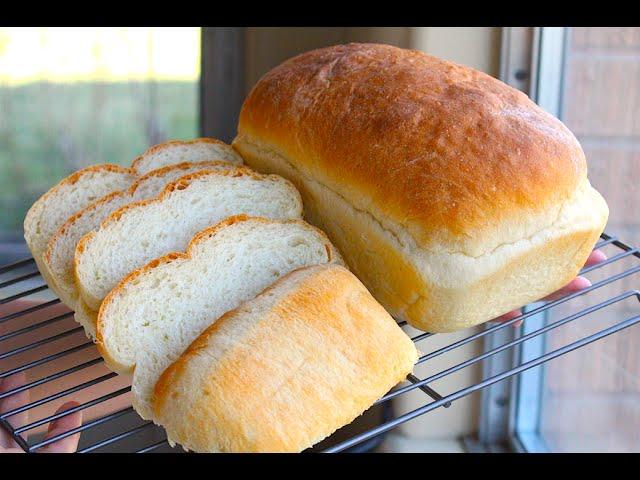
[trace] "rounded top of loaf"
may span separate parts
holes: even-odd
[[[421,247],[447,245],[449,251],[473,255],[484,254],[502,243],[522,240],[553,223],[563,203],[569,201],[586,179],[586,160],[577,140],[564,124],[531,101],[525,94],[484,73],[416,51],[376,44],[346,44],[311,51],[290,59],[266,74],[253,89],[242,107],[236,143],[250,143],[284,157],[297,168],[346,199],[353,206],[368,213],[386,229],[389,221],[409,234]]]

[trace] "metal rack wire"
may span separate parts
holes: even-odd
[[[129,379],[107,370],[93,344],[84,337],[82,328],[73,322],[72,313],[64,308],[41,281],[33,259],[26,259],[0,268],[0,374],[0,381],[19,375],[31,377],[8,389],[0,389],[0,402],[16,395],[31,397],[5,411],[0,411],[0,428],[5,428],[24,451],[33,453],[59,439],[82,432],[79,452],[109,451],[156,452],[171,450],[161,428],[150,422],[142,421],[132,409],[129,399]],[[591,287],[537,307],[507,322],[490,326],[483,330],[423,354],[418,361],[419,366],[474,341],[481,341],[519,321],[580,298],[583,302],[575,312],[529,333],[422,378],[412,374],[408,376],[406,384],[397,387],[377,401],[376,405],[387,404],[392,399],[418,391],[423,393],[419,407],[368,427],[346,439],[331,437],[314,449],[328,452],[351,451],[396,427],[440,407],[447,408],[456,400],[582,347],[640,322],[640,291],[620,287],[620,282],[640,272],[640,252],[612,235],[604,234],[596,247],[614,249],[605,262],[583,269],[582,275],[610,266],[617,270],[592,283]],[[444,394],[437,392],[433,384],[440,380],[499,353],[519,348],[523,344],[577,319],[628,301],[632,302],[631,315],[593,333],[583,336],[563,346],[517,364],[498,374],[458,390]],[[51,421],[78,411],[85,412],[85,420],[81,426],[46,439],[42,438],[43,429]],[[53,408],[65,398],[81,395],[80,405],[59,413],[52,413]],[[423,342],[432,337],[432,333],[418,333],[411,338],[424,351]],[[595,296],[596,291],[607,291],[617,288],[603,299]],[[409,329],[405,322],[400,322],[401,327]],[[29,421],[28,414],[38,419]],[[593,296],[595,303],[588,303]]]

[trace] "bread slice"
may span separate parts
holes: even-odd
[[[144,174],[167,165],[185,162],[195,162],[213,160],[223,160],[238,165],[243,165],[243,158],[229,145],[216,139],[210,138],[199,138],[188,141],[170,141],[156,145],[150,148],[132,162],[132,166],[140,175]]]
[[[354,275],[344,268],[334,265],[320,265],[299,269],[280,279],[256,298],[227,313],[206,329],[161,376],[155,387],[154,400],[154,415],[157,422],[166,428],[168,439],[196,452],[299,452],[317,443],[341,427],[351,422],[411,372],[418,357],[414,344]]]
[[[183,176],[202,170],[228,170],[236,168],[233,164],[225,161],[204,161],[202,162],[185,162],[175,165],[171,165],[154,170],[139,178],[125,191],[113,192],[103,197],[71,216],[57,231],[50,240],[44,255],[44,262],[58,289],[61,300],[72,309],[76,309],[78,293],[73,274],[73,260],[76,246],[82,236],[98,228],[103,220],[113,212],[130,203],[153,198],[160,194],[167,184],[174,181]],[[94,325],[80,321],[89,335],[95,331]],[[79,320],[85,316],[78,316]]]
[[[83,236],[76,247],[74,270],[76,281],[82,298],[91,309],[98,310],[103,299],[116,284],[129,273],[157,257],[171,252],[184,250],[193,236],[199,231],[220,221],[229,216],[242,213],[279,219],[302,218],[302,205],[298,191],[289,182],[278,176],[257,174],[244,167],[238,167],[232,171],[209,171],[192,174],[168,185],[157,199],[133,203],[114,212],[103,222],[98,230]]]
[[[91,340],[95,341],[96,337],[96,325],[98,314],[98,312],[92,309],[83,301],[82,297],[77,297],[74,308],[74,320],[84,328],[85,334]]]
[[[132,386],[134,407],[143,418],[152,418],[151,397],[156,380],[165,368],[180,355],[201,332],[221,315],[252,298],[278,278],[293,270],[303,266],[340,261],[325,233],[300,220],[280,221],[241,215],[229,218],[197,234],[189,243],[186,253],[171,253],[154,261],[127,276],[107,297],[100,309],[97,325],[97,345],[107,364],[116,371],[122,373],[134,373]]]
[[[24,237],[29,248],[44,279],[56,294],[60,293],[43,260],[43,255],[50,239],[62,224],[72,215],[108,193],[128,188],[134,181],[136,177],[135,170],[111,164],[100,164],[81,169],[62,180],[43,195],[34,203],[27,213],[24,222]]]

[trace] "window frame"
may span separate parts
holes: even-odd
[[[245,95],[245,27],[201,27],[201,65],[199,106],[200,116],[200,134],[204,137],[213,137],[229,143],[235,138],[239,114]]]
[[[550,451],[540,432],[540,422],[544,405],[542,397],[544,386],[546,365],[543,364],[482,391],[478,435],[478,442],[485,451],[507,450],[526,453],[546,453]],[[569,34],[569,27],[515,27],[502,29],[500,80],[525,92],[544,109],[555,116],[561,118],[567,41]],[[543,354],[546,348],[547,336],[543,334],[521,344],[511,352],[507,351],[488,358],[483,364],[483,379],[521,364]],[[487,351],[546,326],[548,322],[548,311],[527,318],[522,327],[502,330],[499,335],[486,336],[483,350]],[[537,307],[540,303],[527,306],[524,311],[529,311]]]
[[[562,110],[564,90],[564,77],[566,69],[566,61],[567,41],[569,37],[569,27],[542,27],[537,36],[536,74],[532,97],[537,104],[556,117],[562,118]],[[540,431],[540,424],[544,407],[544,390],[546,370],[546,363],[522,373],[514,382],[514,409],[512,417],[511,444],[529,453],[551,453]],[[523,363],[545,354],[547,343],[547,333],[534,337],[530,342],[524,342],[518,352],[517,364]],[[549,320],[549,312],[545,310],[540,314],[528,318],[520,330],[520,335],[526,335],[547,325]],[[533,304],[529,309],[537,307]]]

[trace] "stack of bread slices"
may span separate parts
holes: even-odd
[[[107,164],[88,167],[66,177],[34,203],[24,219],[25,238],[43,277],[97,345],[108,366],[118,373],[132,373],[133,406],[141,416],[166,427],[169,440],[197,452],[297,452],[308,448],[356,418],[411,371],[418,355],[413,343],[343,263],[341,256],[324,233],[304,221],[301,196],[292,184],[280,176],[259,174],[244,166],[242,157],[230,146],[212,138],[189,141],[172,141],[150,148],[127,167]]]

